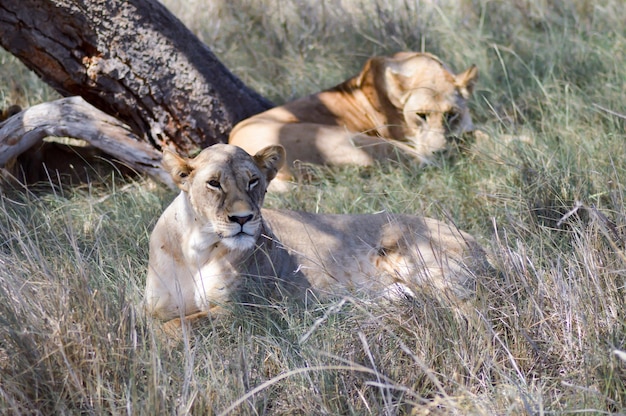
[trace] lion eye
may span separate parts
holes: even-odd
[[[259,179],[258,178],[254,178],[250,180],[248,184],[248,191],[250,191],[254,189],[258,184],[259,183]]]
[[[212,179],[214,180],[209,180],[207,183],[207,185],[210,189],[219,190],[221,189],[221,185],[219,181]]]
[[[418,117],[422,122],[426,122],[428,114],[423,112],[417,112],[416,114]]]

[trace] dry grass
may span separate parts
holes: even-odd
[[[148,233],[172,194],[143,181],[125,183],[118,180],[80,190],[55,186],[38,193],[8,192],[0,196],[0,409],[7,414],[493,414],[623,414],[626,406],[626,225],[625,106],[626,18],[621,1],[400,1],[275,1],[234,0],[170,2],[166,3],[244,81],[278,103],[334,84],[355,73],[368,56],[408,49],[435,52],[458,71],[475,62],[482,76],[472,107],[477,125],[488,134],[460,156],[428,168],[387,165],[374,169],[319,169],[316,180],[287,196],[269,195],[267,205],[327,212],[370,212],[382,209],[420,213],[452,221],[477,236],[491,252],[498,275],[484,277],[478,295],[462,313],[424,295],[410,304],[379,305],[348,298],[326,303],[233,305],[233,314],[207,323],[179,342],[168,341],[138,307],[145,278]],[[55,96],[4,52],[0,57],[0,103],[34,104]]]

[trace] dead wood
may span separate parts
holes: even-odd
[[[19,155],[32,148],[47,137],[67,137],[84,140],[104,153],[113,157],[132,170],[147,175],[160,182],[174,188],[171,178],[161,167],[161,152],[138,138],[131,128],[113,117],[97,109],[80,97],[69,97],[33,106],[9,118],[0,124],[0,167],[8,167],[15,163]]]

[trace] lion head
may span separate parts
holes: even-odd
[[[214,235],[228,248],[235,251],[245,251],[253,248],[259,236],[262,222],[261,209],[268,184],[275,176],[285,159],[285,150],[280,146],[269,146],[251,158],[246,152],[235,146],[217,144],[204,150],[194,158],[184,158],[168,151],[164,152],[163,165],[171,174],[177,186],[185,193],[198,222],[203,225],[203,231]]]
[[[366,92],[371,91],[368,99],[383,113],[388,124],[389,136],[408,143],[419,156],[427,156],[434,152],[444,149],[448,141],[461,137],[463,133],[473,131],[474,127],[467,103],[472,94],[478,75],[477,67],[473,65],[462,73],[456,75],[440,60],[435,56],[427,53],[401,52],[389,57],[377,57],[370,59],[357,80],[357,84]]]

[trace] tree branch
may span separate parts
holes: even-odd
[[[31,107],[0,123],[0,166],[4,166],[9,162],[46,137],[69,137],[84,140],[105,153],[118,159],[129,167],[173,188],[175,186],[169,175],[162,169],[160,152],[136,136],[128,126],[92,106],[80,97],[69,97]]]

